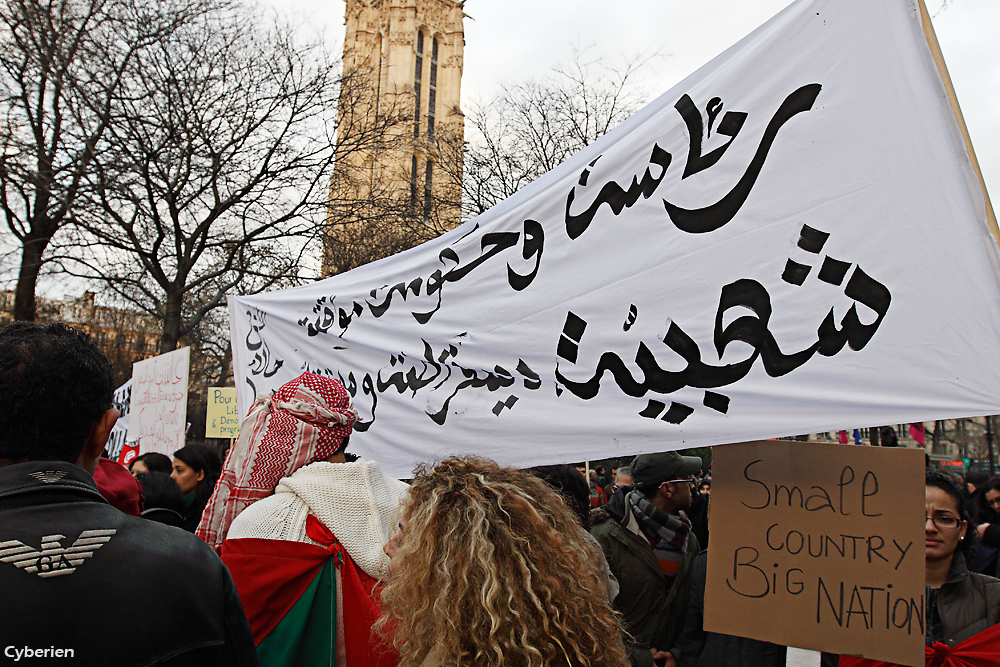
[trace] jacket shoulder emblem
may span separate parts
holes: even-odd
[[[67,538],[60,534],[50,535],[42,537],[40,551],[18,540],[0,541],[0,562],[10,563],[27,572],[36,574],[42,578],[61,576],[71,574],[117,533],[116,529],[84,530],[70,547],[64,547],[61,542]]]
[[[47,484],[55,483],[63,478],[67,473],[63,471],[51,471],[38,471],[29,473],[29,475],[37,480]]]

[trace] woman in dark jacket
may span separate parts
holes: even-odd
[[[213,492],[215,484],[221,473],[221,461],[215,450],[205,445],[192,444],[184,447],[174,453],[172,478],[176,481],[187,502],[187,507],[180,527],[193,533],[197,528],[203,511]]]
[[[1000,580],[969,571],[966,565],[966,557],[972,550],[976,533],[969,527],[969,517],[964,506],[959,488],[947,474],[929,470],[926,474],[925,544],[927,608],[926,621],[926,642],[929,646],[939,642],[952,646],[996,624],[1000,619]]]

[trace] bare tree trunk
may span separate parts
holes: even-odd
[[[22,256],[15,293],[14,320],[36,321],[36,303],[35,292],[40,270],[42,265],[42,254],[48,242],[48,239],[39,238],[25,241],[22,248]]]
[[[226,386],[229,373],[232,362],[232,347],[231,342],[227,346],[226,351],[221,360],[220,365],[220,369],[219,386]]]
[[[177,349],[178,340],[180,336],[182,299],[180,294],[172,291],[168,293],[164,302],[164,313],[163,326],[160,340],[159,353],[163,354]]]

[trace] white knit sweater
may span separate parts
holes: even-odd
[[[384,476],[376,462],[360,459],[352,463],[317,462],[303,467],[281,480],[273,496],[258,501],[244,510],[232,523],[227,538],[260,538],[314,543],[306,534],[306,516],[311,513],[332,531],[358,566],[371,576],[382,579],[389,564],[382,547],[394,533],[397,509],[408,487],[402,482]]]

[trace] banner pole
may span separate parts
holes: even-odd
[[[995,241],[1000,245],[1000,231],[982,173],[954,88],[950,75],[945,62],[927,9],[923,0],[916,0],[919,6],[924,33],[944,86],[955,117],[959,125],[971,163],[977,175],[984,198],[987,220]]]

